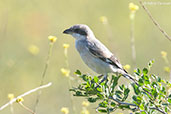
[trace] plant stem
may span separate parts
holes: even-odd
[[[130,32],[131,42],[132,56],[133,64],[136,65],[136,56],[135,43],[134,30],[134,19],[131,19],[131,27]],[[134,13],[134,15],[135,15],[135,14]]]
[[[40,86],[43,85],[45,77],[49,64],[52,51],[53,47],[53,44],[55,43],[50,42],[49,47],[50,45],[48,52],[48,54],[45,66],[43,71],[41,80],[40,85]],[[36,111],[39,101],[41,93],[41,91],[39,91],[37,97],[34,109],[35,114],[36,112]]]
[[[171,41],[171,37],[169,36],[165,30],[163,30],[159,24],[153,17],[149,11],[144,5],[142,1],[143,0],[138,0],[140,4],[145,11],[148,15],[154,24],[166,38],[170,41]]]

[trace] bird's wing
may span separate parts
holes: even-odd
[[[122,69],[126,72],[122,67],[122,66],[117,58],[99,41],[95,41],[97,42],[88,42],[86,48],[87,46],[87,48],[91,54],[95,57],[100,59],[105,62],[114,66],[120,69]]]

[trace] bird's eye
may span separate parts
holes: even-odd
[[[82,35],[87,35],[86,31],[79,29],[75,29],[74,32],[79,34]]]

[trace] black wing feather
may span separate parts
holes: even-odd
[[[106,57],[105,56],[104,52],[105,53],[104,51],[106,50],[101,50],[104,48],[99,48],[102,46],[97,46],[96,43],[93,43],[93,44],[89,42],[87,46],[89,51],[90,51],[93,56],[97,57],[103,61],[112,65],[118,68],[124,70],[127,74],[127,71],[126,70],[122,68],[122,66],[117,58],[113,55],[112,54],[110,58]]]

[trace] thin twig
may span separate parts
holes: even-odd
[[[55,43],[50,43],[50,45],[47,58],[46,62],[45,67],[42,74],[41,84],[39,85],[43,85],[45,76],[47,71],[47,69],[49,64],[52,51],[53,45]]]
[[[31,109],[26,106],[21,102],[19,102],[20,106],[21,106],[26,110],[33,114],[37,114],[31,110]]]
[[[14,111],[13,104],[10,104],[10,110],[11,114],[14,114]]]
[[[49,46],[48,54],[46,62],[45,67],[43,71],[41,80],[40,85],[40,86],[43,85],[45,77],[49,64],[52,51],[53,47],[53,44],[55,43],[50,42],[50,48]],[[41,92],[40,90],[37,96],[36,103],[35,104],[34,111],[35,113],[39,102],[39,101],[41,93]]]
[[[15,98],[14,98],[4,105],[0,107],[0,110],[2,110],[8,106],[9,105],[14,103],[14,101],[15,103],[17,99],[22,98],[28,95],[41,89],[46,88],[52,85],[51,81],[50,83],[49,83],[45,85],[40,86],[27,92],[26,92],[23,94]]]
[[[150,107],[150,109],[153,109],[158,111],[162,113],[163,114],[168,114],[161,109],[157,107]]]
[[[68,48],[64,48],[65,61],[67,69],[69,69],[68,55]],[[76,108],[74,104],[74,100],[72,94],[71,96],[71,92],[70,95],[71,101],[73,112],[76,114],[77,114]],[[68,78],[69,90],[72,86],[70,76]]]
[[[135,43],[134,30],[134,19],[131,19],[131,27],[130,32],[131,42],[132,56],[133,64],[136,65],[136,56]]]
[[[110,96],[109,99],[111,99],[118,103],[122,105],[132,106],[139,107],[135,104],[129,103],[119,101],[119,100],[114,98]],[[158,107],[150,107],[150,109],[153,109],[158,111],[162,113],[163,114],[167,114],[167,113],[163,111],[163,110]]]
[[[120,104],[125,105],[133,106],[137,107],[137,105],[129,103],[122,102],[117,99],[114,98],[110,96],[109,99],[111,99]]]
[[[162,33],[167,39],[171,41],[171,37],[167,34],[167,32],[163,30],[159,24],[153,17],[147,8],[146,6],[145,8],[145,6],[142,1],[143,0],[138,0],[140,4],[148,15],[152,21],[156,26]]]

